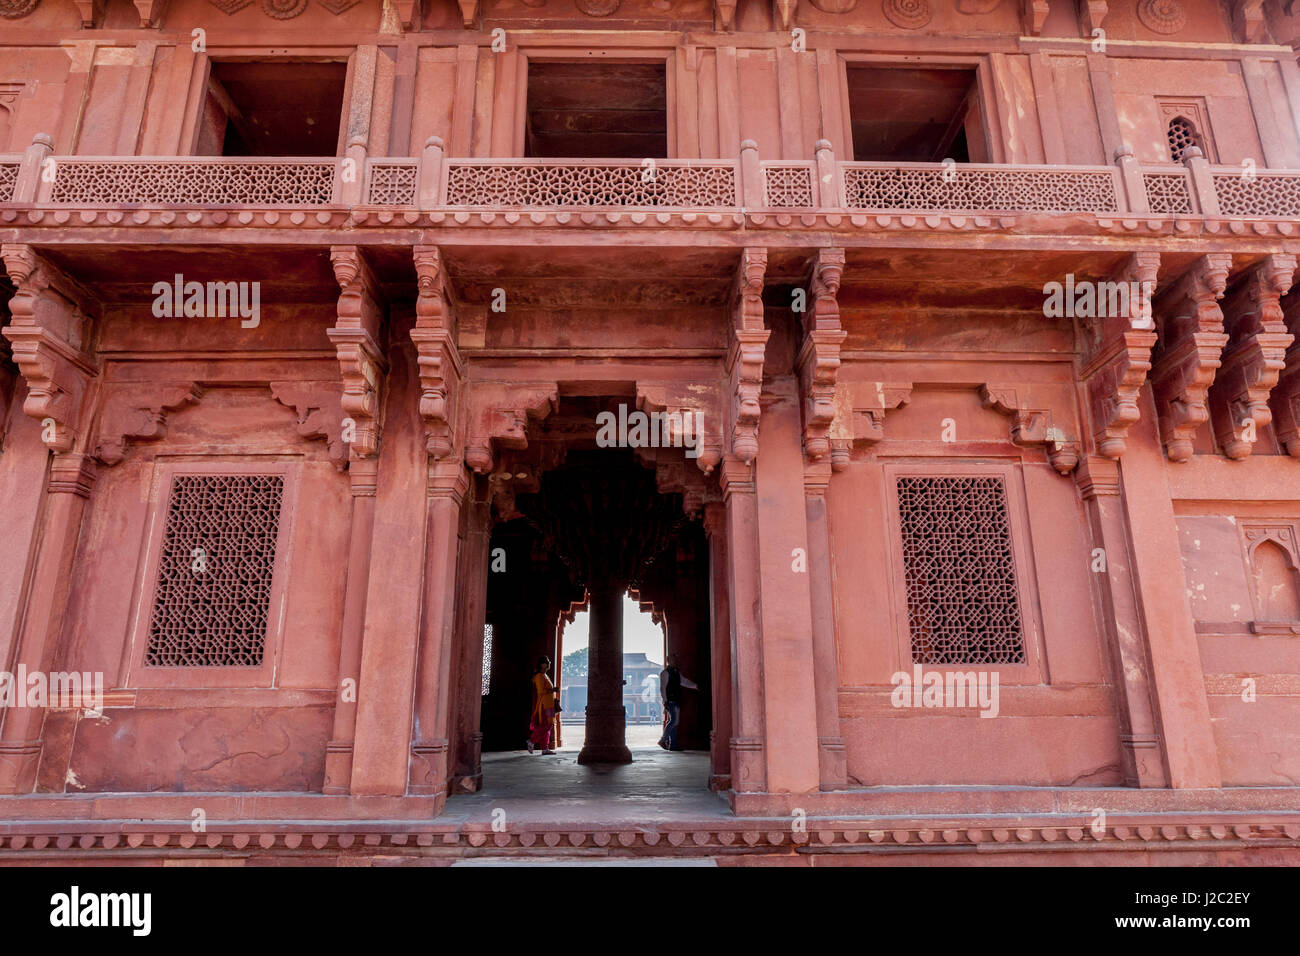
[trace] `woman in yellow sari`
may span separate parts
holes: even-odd
[[[542,656],[538,661],[536,670],[532,678],[533,702],[530,720],[530,735],[527,743],[528,751],[533,754],[538,747],[543,754],[554,754],[552,747],[552,739],[558,704],[558,698],[554,685],[548,675],[551,663],[548,657]]]

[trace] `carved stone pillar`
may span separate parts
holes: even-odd
[[[482,781],[481,762],[482,734],[480,730],[482,694],[483,650],[487,582],[489,571],[491,526],[490,502],[475,498],[466,504],[456,591],[455,679],[452,684],[455,695],[455,719],[451,736],[453,785],[456,792],[476,792]]]
[[[588,584],[590,599],[590,636],[588,694],[586,713],[586,737],[577,761],[581,764],[596,763],[629,763],[633,759],[626,745],[626,718],[623,700],[624,687],[623,664],[623,594],[627,585],[604,576],[594,576]]]
[[[385,313],[372,272],[358,247],[333,247],[330,255],[340,287],[336,325],[327,331],[338,355],[343,386],[339,409],[345,417],[336,428],[347,454],[351,497],[349,550],[341,630],[336,704],[331,740],[327,743],[324,794],[344,794],[351,791],[357,709],[375,517],[379,443],[383,402],[381,386],[385,372],[382,338]],[[328,434],[334,431],[333,422],[323,426]]]
[[[46,673],[51,670],[62,631],[83,518],[96,473],[94,460],[85,452],[89,439],[84,426],[90,381],[97,374],[91,357],[85,350],[89,337],[88,296],[71,280],[43,262],[29,246],[5,245],[0,250],[6,269],[17,290],[8,304],[12,319],[3,332],[11,344],[13,360],[29,386],[23,412],[41,423],[43,443],[55,453],[49,467],[44,510],[34,545],[35,557],[13,664],[15,670]],[[28,793],[33,790],[42,747],[41,733],[46,709],[38,707],[6,708],[0,733],[0,794]]]
[[[805,506],[807,525],[807,572],[811,595],[813,657],[820,789],[837,790],[847,787],[846,751],[841,731],[838,704],[839,685],[834,610],[831,548],[826,496],[831,470],[829,461],[816,465],[807,465],[805,469]]]
[[[721,482],[726,510],[727,593],[730,599],[730,634],[732,666],[732,736],[730,742],[731,783],[734,794],[765,792],[767,787],[764,738],[762,640],[759,594],[757,501],[753,467],[728,456],[721,466]]]
[[[1110,668],[1117,695],[1117,715],[1120,722],[1122,767],[1127,787],[1168,787],[1168,775],[1153,707],[1146,644],[1134,577],[1134,557],[1130,549],[1118,462],[1103,456],[1085,456],[1077,473],[1076,482],[1084,502],[1094,548],[1090,568],[1101,603]]]
[[[720,502],[710,502],[704,506],[704,526],[708,538],[709,556],[709,604],[711,611],[711,682],[713,726],[710,735],[710,770],[709,786],[711,790],[726,790],[731,788],[731,766],[730,743],[732,732],[732,673],[730,603],[728,589],[728,563],[726,517],[726,506]]]

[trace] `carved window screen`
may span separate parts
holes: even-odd
[[[896,485],[908,617],[913,663],[936,665],[1015,665],[1027,663],[1009,505],[1004,479],[994,476],[899,476]]]
[[[1196,146],[1205,152],[1203,145],[1192,123],[1181,115],[1170,120],[1167,131],[1167,137],[1171,160],[1175,162],[1182,162],[1188,147]]]
[[[1208,110],[1204,99],[1200,97],[1182,97],[1176,98],[1156,97],[1158,114],[1164,127],[1170,162],[1182,163],[1186,150],[1192,146],[1197,146],[1210,163],[1217,163],[1217,151],[1209,121]]]
[[[255,667],[263,664],[285,486],[283,474],[183,474],[175,476],[168,500],[144,664],[151,666],[176,667]]]

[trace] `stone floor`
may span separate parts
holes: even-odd
[[[668,753],[657,747],[632,747],[633,764],[579,766],[573,739],[566,739],[564,749],[553,755],[529,754],[525,751],[483,754],[483,789],[475,794],[450,796],[442,822],[493,822],[495,810],[505,811],[494,818],[510,824],[541,821],[565,824],[652,824],[670,819],[731,817],[724,797],[708,790],[709,756],[707,752]]]

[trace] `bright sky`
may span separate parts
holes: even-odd
[[[653,623],[650,614],[640,612],[637,604],[624,594],[623,606],[624,610],[624,652],[629,653],[645,652],[649,660],[662,664],[664,657],[664,635],[661,627]],[[567,655],[578,649],[589,646],[589,612],[581,612],[576,615],[574,623],[566,626],[563,638],[563,654]]]

